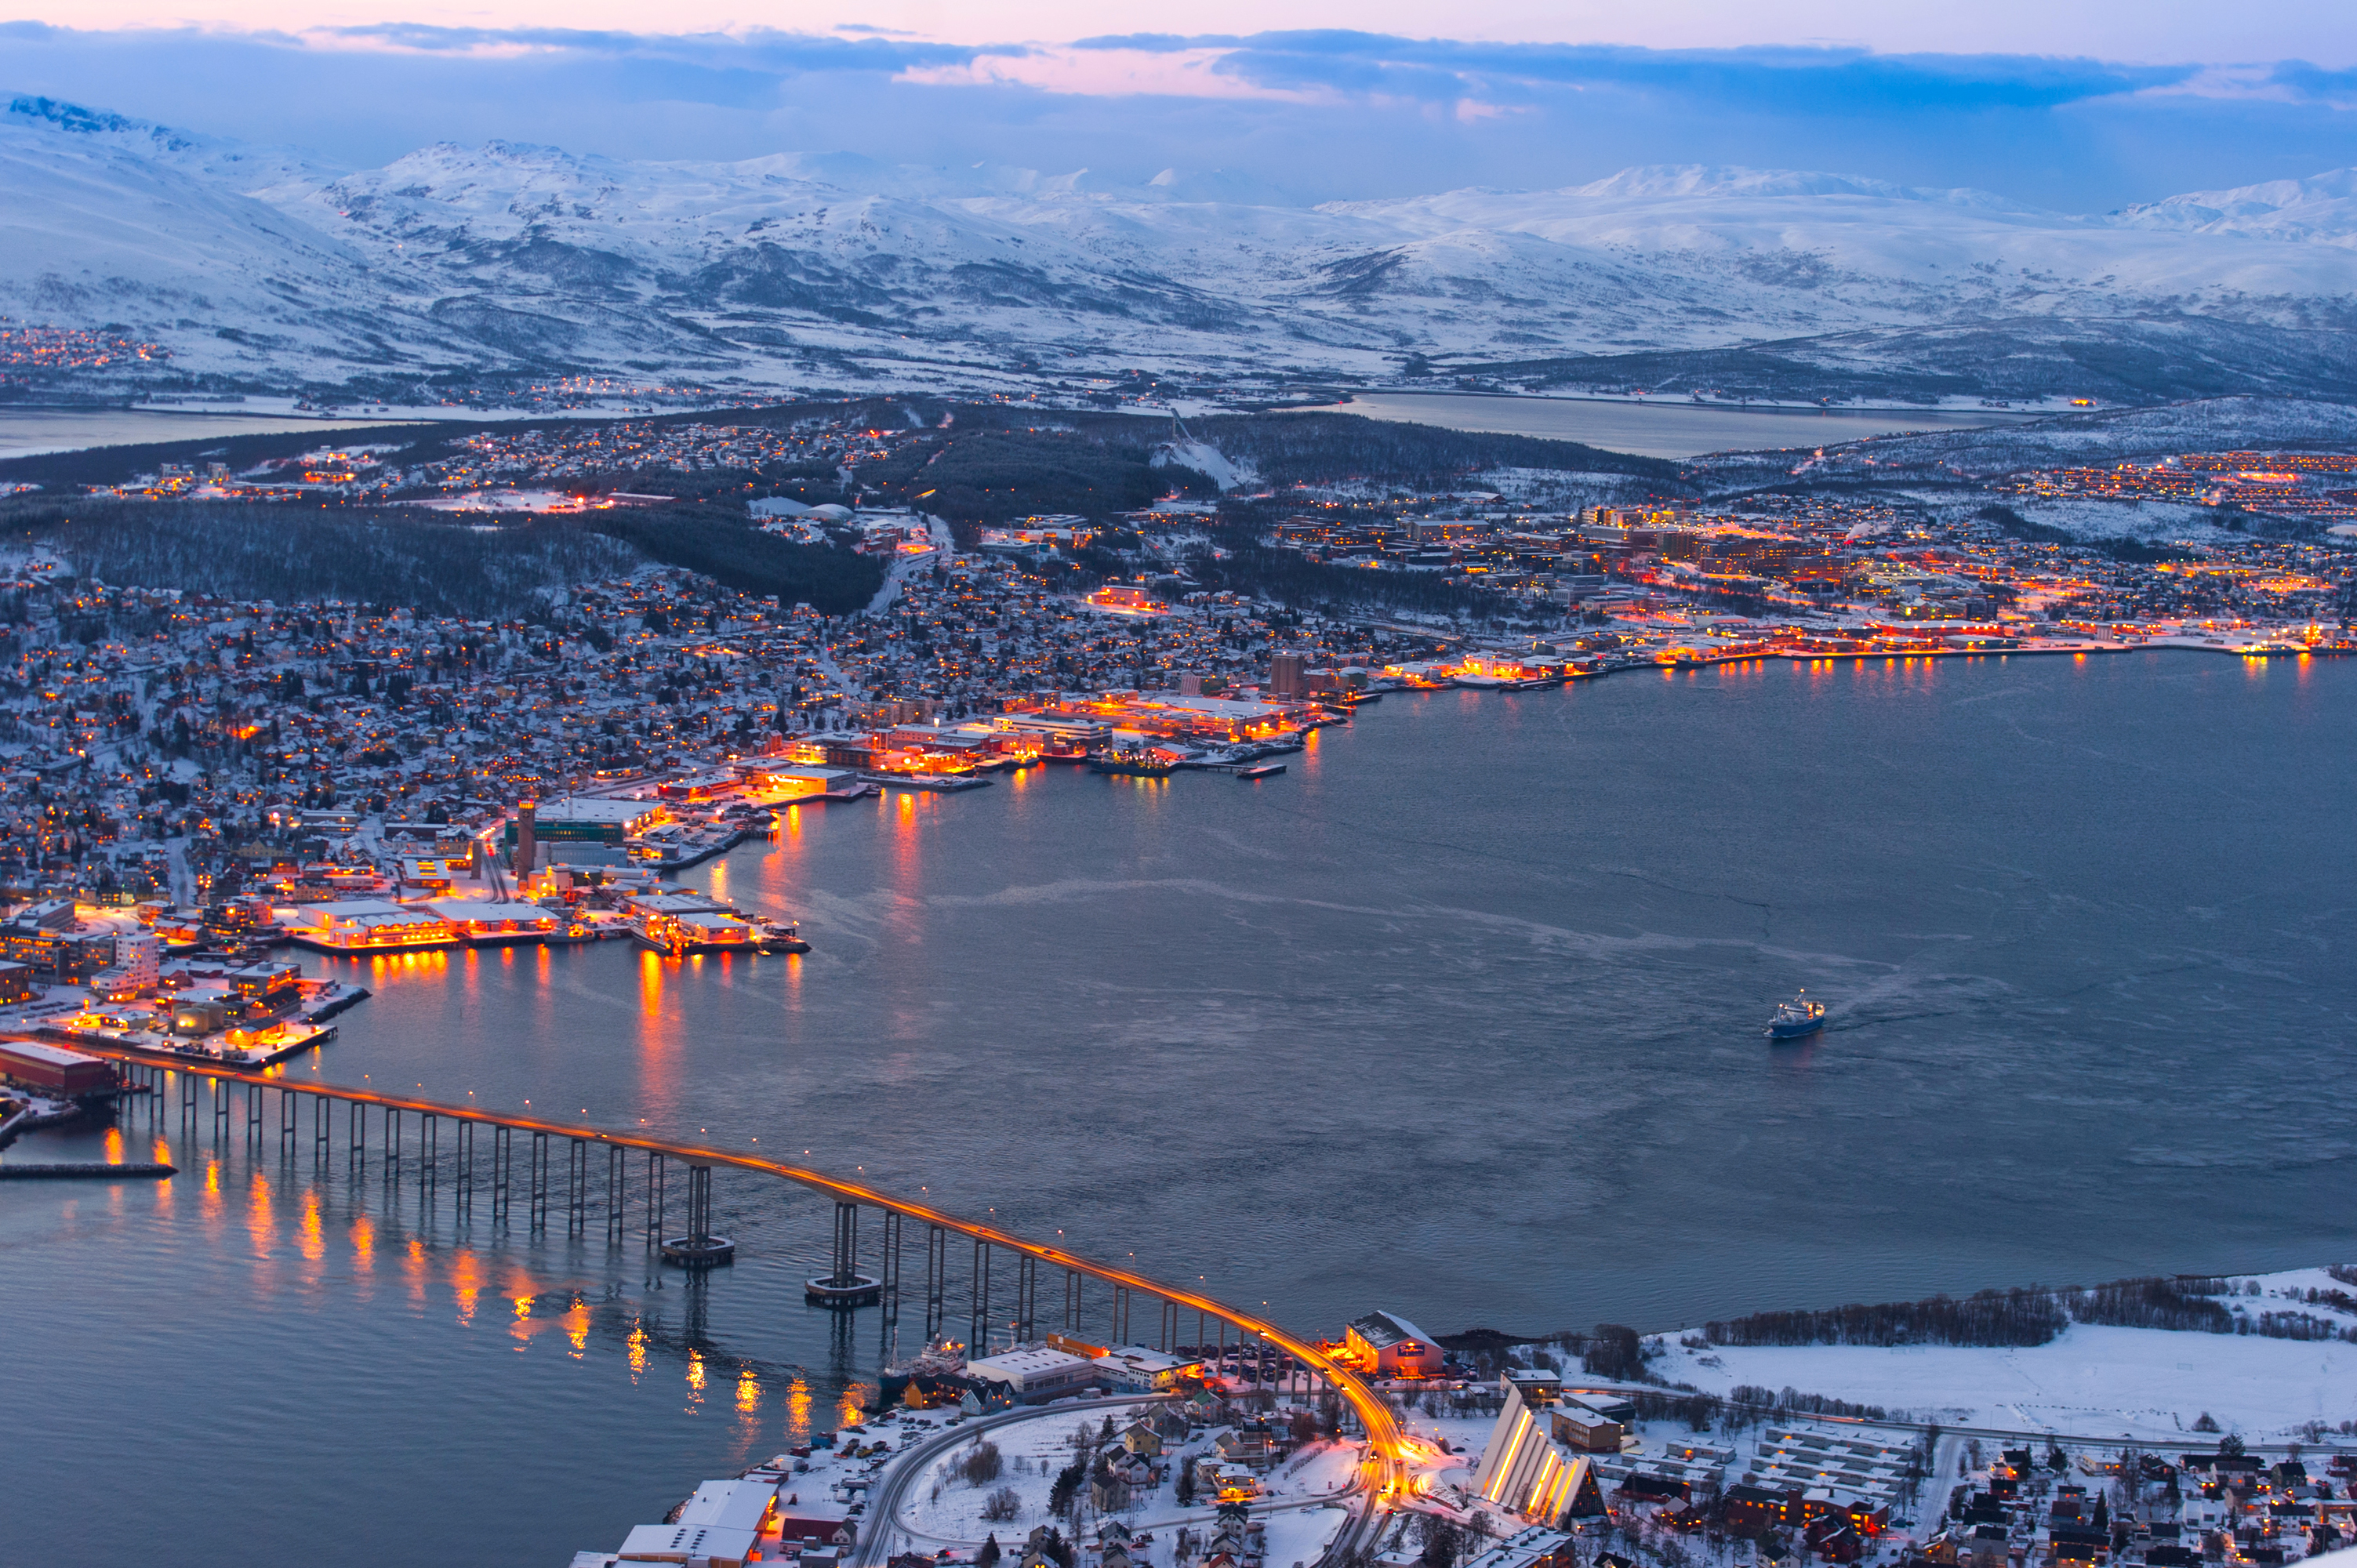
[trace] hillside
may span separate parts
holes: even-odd
[[[22,364],[11,395],[174,387],[303,391],[336,401],[512,402],[565,395],[691,397],[852,389],[1144,391],[1153,377],[1225,392],[1375,381],[1523,388],[1640,385],[1779,399],[2158,401],[2244,392],[2357,396],[2348,342],[2357,325],[2357,207],[2350,170],[2084,217],[2038,210],[1975,190],[1918,190],[1824,173],[1653,166],[1555,191],[1464,190],[1386,201],[1285,207],[1251,189],[1171,177],[1138,187],[996,167],[911,170],[840,155],[786,155],[730,164],[631,163],[517,144],[426,146],[376,170],[334,171],[287,150],[251,149],[49,100],[17,98],[0,117],[1,240],[14,263],[0,279],[0,311],[19,325],[118,332],[155,349],[136,365]]]

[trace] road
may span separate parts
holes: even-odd
[[[947,1453],[987,1432],[1029,1419],[1067,1419],[1076,1412],[1089,1416],[1112,1408],[1126,1412],[1177,1399],[1177,1395],[1156,1395],[1021,1408],[968,1421],[960,1427],[930,1436],[895,1456],[871,1496],[851,1568],[881,1568],[895,1553],[979,1544],[969,1540],[936,1536],[918,1530],[900,1516],[909,1501],[909,1492]],[[1366,1490],[1363,1481],[1329,1493],[1278,1499],[1254,1509],[1260,1514],[1325,1508]],[[1213,1524],[1217,1518],[1215,1508],[1178,1509],[1175,1508],[1139,1523],[1151,1530],[1184,1524]],[[1363,1509],[1347,1525],[1334,1545],[1341,1548],[1365,1519]]]

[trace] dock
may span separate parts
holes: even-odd
[[[996,780],[963,776],[947,775],[908,775],[865,774],[860,776],[863,781],[884,788],[940,792],[951,792],[990,787]]]
[[[175,1165],[157,1163],[130,1163],[81,1162],[31,1165],[0,1164],[0,1180],[85,1179],[165,1178],[178,1174]]]

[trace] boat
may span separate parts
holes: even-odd
[[[758,920],[754,922],[758,935],[756,942],[757,949],[765,953],[804,953],[811,950],[811,945],[799,936],[798,923],[790,921]]]
[[[1765,1036],[1775,1041],[1792,1040],[1816,1033],[1824,1026],[1826,1009],[1823,1004],[1806,1001],[1804,989],[1792,1002],[1781,1004],[1764,1029]]]
[[[1086,760],[1090,771],[1100,774],[1156,779],[1167,778],[1177,769],[1177,762],[1166,760],[1149,748],[1133,747],[1118,750],[1106,750],[1091,753]]]
[[[973,1385],[965,1376],[964,1345],[945,1336],[930,1342],[923,1350],[909,1360],[888,1365],[880,1375],[877,1399],[870,1410],[877,1413],[891,1411],[905,1402],[911,1410],[957,1403]]]

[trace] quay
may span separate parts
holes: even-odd
[[[872,1302],[896,1325],[904,1292],[922,1300],[926,1339],[942,1334],[950,1319],[949,1259],[952,1237],[970,1242],[968,1344],[981,1344],[994,1316],[994,1270],[998,1270],[998,1313],[1006,1310],[1009,1285],[1017,1337],[1033,1340],[1052,1326],[1040,1297],[1060,1273],[1062,1330],[1082,1328],[1084,1281],[1111,1287],[1101,1304],[1115,1344],[1148,1344],[1132,1326],[1137,1306],[1154,1311],[1153,1347],[1168,1352],[1184,1341],[1183,1313],[1197,1314],[1193,1345],[1219,1344],[1223,1358],[1232,1327],[1239,1348],[1288,1356],[1354,1408],[1379,1464],[1373,1501],[1386,1503],[1405,1483],[1398,1415],[1347,1363],[1263,1318],[1210,1297],[823,1172],[751,1154],[346,1087],[300,1085],[203,1063],[154,1064],[127,1051],[95,1049],[119,1062],[154,1122],[173,1112],[187,1130],[209,1118],[216,1143],[228,1141],[233,1122],[252,1146],[275,1134],[283,1161],[307,1142],[315,1165],[329,1162],[342,1122],[343,1157],[356,1176],[375,1158],[388,1185],[410,1181],[429,1208],[447,1191],[453,1219],[471,1221],[483,1197],[492,1223],[545,1232],[561,1214],[567,1236],[587,1236],[595,1224],[618,1247],[637,1229],[646,1250],[694,1269],[733,1259],[735,1243],[711,1232],[715,1172],[733,1168],[786,1180],[833,1200],[835,1219],[833,1269],[807,1282],[812,1302],[845,1311]],[[926,1256],[920,1279],[904,1270],[904,1240],[921,1240]],[[862,1248],[862,1211],[877,1210],[874,1248]],[[683,1187],[683,1214],[671,1194]]]
[[[134,1163],[77,1162],[29,1165],[0,1163],[0,1180],[72,1179],[93,1179],[113,1180],[137,1177],[160,1178],[175,1176],[178,1168],[168,1164],[146,1162]]]

